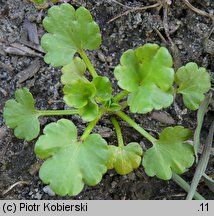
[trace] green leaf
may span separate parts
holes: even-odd
[[[172,86],[174,79],[174,71],[172,67],[173,63],[172,58],[167,49],[159,46],[155,44],[145,44],[144,46],[140,47],[135,50],[129,50],[124,53],[121,58],[120,63],[115,69],[114,74],[117,80],[118,80],[118,84],[121,88],[130,92],[128,99],[128,104],[130,107],[131,112],[145,113],[150,111],[153,109],[160,109],[164,107],[168,107],[172,103],[173,99],[172,94]],[[164,98],[162,101],[162,97]]]
[[[15,136],[20,139],[24,139],[28,141],[29,141],[37,137],[39,133],[40,129],[40,124],[38,119],[39,115],[36,111],[34,105],[34,100],[32,95],[27,88],[23,88],[23,89],[16,90],[15,95],[15,99],[17,100],[12,99],[8,100],[5,105],[3,116],[7,125],[8,126],[13,129],[14,129]]]
[[[57,194],[62,196],[67,195],[74,196],[81,192],[85,184],[93,186],[100,182],[103,174],[107,171],[107,164],[110,154],[109,156],[108,146],[105,140],[98,134],[89,135],[87,139],[82,143],[77,141],[77,131],[75,126],[70,120],[62,119],[56,123],[52,123],[46,126],[44,130],[44,135],[40,136],[35,146],[35,152],[37,156],[43,159],[49,158],[41,166],[39,175],[43,182],[50,185],[51,189]]]
[[[88,99],[87,105],[79,109],[79,113],[83,120],[87,122],[91,122],[92,121],[98,116],[98,112],[99,110],[98,106],[94,100],[95,99],[90,99],[89,101]]]
[[[114,168],[118,174],[123,175],[125,175],[136,169],[140,166],[142,153],[142,149],[140,145],[137,143],[134,142],[130,143],[126,146],[122,146],[118,147],[114,146],[109,146],[109,149],[111,153],[111,157],[109,161],[108,167],[109,169],[113,169]]]
[[[202,67],[198,67],[196,63],[191,62],[182,67],[178,69],[176,73],[175,80],[176,84],[180,87],[177,89],[177,93],[179,93],[183,95],[183,100],[186,107],[192,110],[194,110],[198,109],[205,97],[204,94],[205,93],[211,88],[211,79],[209,74],[206,70],[206,69]]]
[[[111,99],[112,97],[112,87],[110,82],[108,78],[107,77],[103,77],[99,76],[93,79],[92,84],[95,86],[96,90],[96,94],[101,101],[107,101]]]
[[[99,108],[97,103],[95,101],[96,90],[94,85],[88,81],[81,80],[77,80],[72,83],[73,84],[68,84],[64,86],[63,90],[65,95],[64,98],[65,103],[70,107],[74,107],[79,109],[79,113],[83,120],[88,122],[92,121],[97,117]]]
[[[179,175],[175,173],[173,173],[172,176],[172,180],[183,189],[187,192],[190,190],[190,187],[189,183],[188,183],[181,177]],[[195,192],[194,197],[195,200],[204,200],[206,199],[197,192]]]
[[[64,98],[65,103],[69,106],[77,108],[81,108],[87,105],[89,99],[94,97],[96,94],[96,90],[94,86],[90,82],[86,82],[82,80],[77,80],[71,84],[68,84],[64,86],[63,91],[65,95]]]
[[[87,80],[85,79],[78,79],[74,81],[73,80],[72,84],[66,84],[63,89],[65,95],[64,98],[65,103],[68,105],[79,109],[79,113],[83,120],[88,122],[92,121],[97,117],[99,108],[97,103],[95,102],[96,90],[95,86]]]
[[[189,191],[186,199],[189,200],[191,200],[193,197],[196,191],[201,178],[205,172],[207,168],[209,160],[212,147],[214,134],[214,120],[213,120],[209,130],[209,133],[206,140],[201,157],[198,163],[192,180],[190,189]]]
[[[109,108],[108,106],[108,111],[111,112],[113,112],[121,110],[121,105],[120,105],[117,103],[110,103]]]
[[[43,48],[47,53],[45,56],[45,62],[55,67],[63,66],[69,64],[73,58],[74,54],[80,49],[87,49],[92,50],[96,49],[100,46],[101,42],[101,36],[99,26],[94,22],[92,17],[89,11],[83,7],[80,7],[76,10],[69,4],[64,3],[59,6],[52,6],[48,11],[48,15],[43,21],[43,25],[47,32],[41,39],[41,44]]]
[[[130,94],[130,96],[128,98],[128,103],[130,106],[130,108],[131,112],[136,113],[146,113],[152,111],[153,109],[158,110],[162,109],[160,108],[165,108],[169,106],[170,106],[173,101],[173,94],[172,96],[171,92],[166,92],[156,86],[155,84],[151,83],[147,83],[147,84],[140,86],[137,90]]]
[[[78,80],[82,79],[82,80],[86,81],[86,77],[85,79],[84,74],[86,70],[86,66],[83,60],[78,57],[75,57],[70,64],[67,65],[62,68],[62,73],[61,80],[62,84],[66,85],[67,84],[71,84],[77,81]]]
[[[144,153],[143,164],[145,171],[147,175],[152,177],[156,175],[158,178],[166,180],[171,179],[173,172],[180,174],[184,173],[187,168],[191,167],[194,161],[194,153],[193,146],[185,142],[192,136],[192,132],[188,129],[186,129],[181,126],[176,126],[174,127],[169,127],[164,129],[160,135],[160,139],[153,143],[153,147],[149,149]]]
[[[211,97],[211,95],[207,95],[207,96],[202,103],[199,108],[197,114],[197,126],[194,133],[193,143],[195,155],[196,157],[196,164],[198,161],[198,150],[200,143],[201,131],[204,119],[205,114],[210,103],[212,95]]]

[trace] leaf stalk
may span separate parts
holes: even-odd
[[[40,116],[48,116],[63,115],[74,115],[79,114],[79,111],[74,109],[75,110],[36,110],[36,111],[39,115]]]
[[[122,134],[120,126],[118,122],[115,117],[112,116],[110,119],[115,129],[117,136],[118,141],[118,145],[119,147],[123,147],[124,145],[123,137]]]
[[[191,200],[193,197],[194,193],[196,190],[201,178],[205,172],[207,166],[209,161],[211,148],[212,146],[213,137],[214,133],[214,120],[211,125],[207,139],[200,159],[198,163],[198,165],[194,174],[194,175],[189,192],[187,196],[186,200]]]
[[[125,121],[136,130],[147,139],[152,143],[153,143],[157,140],[152,136],[139,125],[134,121],[127,115],[123,112],[121,111],[117,111],[119,112],[115,112],[115,114]]]
[[[124,98],[129,94],[129,92],[125,90],[122,91],[116,95],[113,99],[114,102],[116,103],[123,99]]]
[[[84,132],[80,138],[81,141],[84,141],[90,134],[97,123],[106,111],[106,110],[101,108],[99,113],[95,120],[93,120],[93,121],[89,123]]]
[[[204,100],[200,106],[197,113],[197,125],[194,135],[194,143],[193,141],[195,155],[196,157],[196,162],[198,162],[198,150],[200,143],[200,136],[203,122],[205,114],[209,105],[212,95],[209,94]]]
[[[172,180],[187,192],[190,190],[190,185],[181,177],[177,174],[175,173],[173,173],[172,178]],[[194,199],[199,200],[205,200],[205,198],[197,192],[195,192],[194,195]]]
[[[84,50],[83,49],[79,49],[81,50],[78,50],[79,55],[80,55],[87,67],[89,71],[93,78],[98,77],[98,75],[94,67],[89,59],[86,54]]]

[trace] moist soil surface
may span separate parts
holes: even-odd
[[[0,0],[0,199],[117,199],[121,200],[128,199],[158,200],[169,199],[185,199],[186,193],[172,181],[164,181],[154,177],[148,177],[142,167],[127,175],[121,176],[111,169],[105,174],[102,181],[95,187],[85,186],[83,191],[76,197],[58,197],[39,179],[38,171],[42,161],[37,158],[34,153],[35,140],[26,142],[15,137],[13,131],[6,126],[2,117],[4,104],[9,99],[14,98],[14,93],[17,88],[25,87],[29,88],[35,99],[37,109],[68,109],[63,102],[62,86],[60,82],[60,71],[44,63],[43,59],[44,53],[41,48],[38,41],[44,33],[42,21],[47,13],[47,9],[38,10],[28,0]],[[94,18],[99,25],[102,33],[102,44],[100,49],[87,53],[100,75],[108,76],[112,81],[115,93],[119,91],[113,75],[114,68],[119,62],[120,55],[128,49],[135,48],[146,43],[156,43],[169,49],[174,59],[176,69],[190,61],[196,62],[200,66],[206,67],[212,78],[212,85],[214,81],[214,34],[209,34],[213,28],[211,19],[196,13],[186,6],[182,0],[171,0],[164,17],[164,8],[156,7],[145,10],[131,10],[135,8],[156,4],[156,0],[134,0],[130,1],[120,0],[115,1],[111,0],[82,1],[69,1],[76,8],[82,4],[91,11]],[[157,136],[163,128],[169,126],[182,125],[193,130],[196,128],[196,111],[190,111],[185,108],[179,95],[174,104],[168,108],[160,111],[154,111],[145,115],[130,115],[152,135]],[[116,144],[116,137],[113,128],[108,118],[103,117],[93,131],[102,135],[109,144]],[[139,134],[126,124],[121,122],[126,143],[133,141],[139,142],[143,146],[148,146],[148,142]],[[202,130],[201,145],[204,145],[209,128],[213,119],[213,98],[206,114]],[[214,14],[214,0],[195,0],[190,2],[196,7],[210,14]],[[214,199],[214,196],[202,180],[197,190],[207,199]],[[80,135],[87,124],[76,116],[64,116],[78,125]],[[57,121],[61,117],[45,117],[40,119],[41,125],[41,131],[48,123]],[[214,157],[212,152],[206,172],[209,176],[214,174]],[[195,169],[195,165],[182,176],[186,181],[191,182]],[[119,15],[122,15],[115,20],[109,21]],[[168,26],[168,35],[164,28]]]

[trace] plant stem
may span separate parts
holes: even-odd
[[[172,180],[187,192],[190,190],[190,186],[185,180],[175,173],[173,173],[172,178]],[[194,199],[199,200],[205,200],[205,198],[197,192],[195,192],[194,197]]]
[[[206,97],[200,106],[197,113],[197,126],[195,130],[194,135],[193,143],[196,159],[196,163],[198,163],[198,150],[200,143],[200,139],[201,131],[204,119],[205,114],[209,105],[210,101],[212,97],[212,95],[210,94],[206,96]]]
[[[153,143],[157,140],[152,136],[139,125],[134,121],[127,115],[123,112],[121,111],[117,111],[119,112],[115,112],[115,114],[125,121],[136,130],[146,138],[152,143]]]
[[[115,117],[112,116],[110,119],[112,123],[114,126],[117,136],[118,141],[118,145],[119,147],[123,147],[124,145],[123,138],[120,126],[118,122]]]
[[[72,115],[79,114],[78,110],[36,110],[37,113],[41,116],[47,116],[62,115]]]
[[[207,137],[206,141],[202,154],[195,171],[193,179],[191,183],[191,186],[186,199],[189,200],[190,200],[193,198],[194,192],[195,192],[197,188],[201,178],[205,172],[206,169],[209,161],[210,155],[211,150],[212,146],[214,131],[214,119],[210,127],[208,136]]]
[[[84,50],[82,49],[81,48],[78,52],[81,57],[85,63],[87,67],[93,78],[97,77],[98,75],[94,67],[89,59],[86,54]]]
[[[129,94],[129,92],[125,90],[122,91],[116,95],[113,99],[114,102],[116,103],[123,99],[125,97]]]
[[[97,117],[96,118],[96,119],[89,123],[81,137],[80,140],[84,141],[90,134],[97,123],[103,115],[105,113],[105,109],[100,109],[100,111]]]

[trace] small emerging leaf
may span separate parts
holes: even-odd
[[[50,64],[55,67],[63,66],[69,64],[73,58],[74,54],[80,49],[87,49],[92,50],[96,49],[100,46],[101,42],[101,38],[99,26],[94,22],[92,17],[89,11],[83,7],[79,7],[76,12],[72,5],[65,3],[58,6],[52,6],[48,11],[48,15],[43,21],[43,25],[47,32],[41,39],[41,44],[43,48],[47,53],[44,58],[46,63]]]
[[[99,109],[97,103],[93,100],[95,99],[90,99],[89,101],[88,99],[87,105],[79,109],[79,113],[82,118],[84,121],[89,122],[93,121],[98,115],[98,113]]]
[[[159,46],[155,44],[145,44],[144,46],[140,47],[135,50],[129,50],[125,52],[122,56],[120,61],[120,65],[115,68],[114,74],[117,80],[118,80],[118,84],[121,88],[130,92],[128,99],[128,104],[130,107],[131,112],[146,113],[154,109],[160,109],[169,106],[173,101],[172,92],[172,86],[174,79],[174,71],[172,67],[173,63],[172,58],[167,49]]]
[[[107,164],[110,154],[109,156],[108,146],[105,140],[98,134],[89,135],[87,139],[82,143],[77,141],[77,131],[75,126],[70,120],[62,119],[56,123],[52,123],[46,126],[44,130],[44,135],[40,136],[35,146],[35,151],[38,157],[44,159],[48,159],[43,164],[40,170],[40,177],[44,183],[49,184],[52,190],[57,194],[62,196],[67,195],[74,196],[81,192],[85,184],[93,186],[100,182],[103,174],[107,171]]]
[[[108,168],[108,169],[112,169],[114,168],[118,174],[123,175],[125,175],[136,169],[140,166],[142,153],[143,153],[142,150],[141,146],[137,143],[133,142],[134,143],[130,143],[126,146],[118,146],[120,147],[114,146],[109,146],[110,151],[111,153],[111,157],[109,161]]]
[[[16,90],[15,95],[15,99],[17,100],[12,99],[8,100],[5,105],[3,116],[7,125],[11,128],[14,129],[15,136],[20,139],[24,139],[28,141],[29,141],[37,137],[39,133],[40,129],[40,124],[38,119],[39,115],[36,111],[34,105],[34,100],[32,95],[27,88],[23,88],[23,89]]]
[[[204,94],[205,93],[210,90],[211,84],[211,79],[208,73],[205,68],[201,67],[199,68],[196,63],[191,62],[180,68],[178,70],[176,73],[175,80],[176,83],[179,87],[177,91],[177,92],[182,94],[183,96],[183,100],[186,107],[192,110],[194,110],[198,109],[205,97]]]
[[[111,99],[112,95],[112,87],[110,82],[108,78],[107,77],[103,77],[99,76],[95,78],[94,78],[92,82],[93,86],[94,85],[96,89],[96,94],[98,98],[102,101],[107,101]]]
[[[63,91],[65,95],[64,98],[65,103],[69,106],[77,108],[81,108],[87,105],[88,101],[89,98],[93,98],[94,97],[96,93],[96,89],[95,88],[90,82],[86,82],[82,80],[76,80],[76,82],[64,86]]]
[[[61,80],[62,84],[66,85],[67,84],[71,84],[81,79],[86,81],[85,77],[84,79],[84,74],[86,70],[86,66],[83,60],[78,57],[75,57],[70,64],[67,65],[62,68],[62,73]]]
[[[109,112],[113,112],[121,110],[121,105],[120,105],[117,103],[111,103],[109,106],[108,110]]]
[[[177,126],[175,127],[169,127],[164,129],[160,135],[160,138],[154,143],[152,148],[148,149],[144,154],[143,163],[144,168],[147,175],[153,177],[155,175],[161,179],[167,180],[172,177],[172,172],[179,174],[185,173],[186,168],[191,167],[194,161],[194,153],[193,146],[185,142],[192,136],[192,132],[188,129],[186,129],[181,126]]]
[[[64,86],[63,90],[65,95],[64,98],[65,103],[71,107],[74,107],[79,109],[79,114],[82,116],[83,120],[88,122],[92,121],[97,117],[98,113],[98,106],[94,98],[96,94],[96,90],[94,85],[88,81],[86,81],[79,79],[81,80],[77,80],[71,84],[68,84]]]

